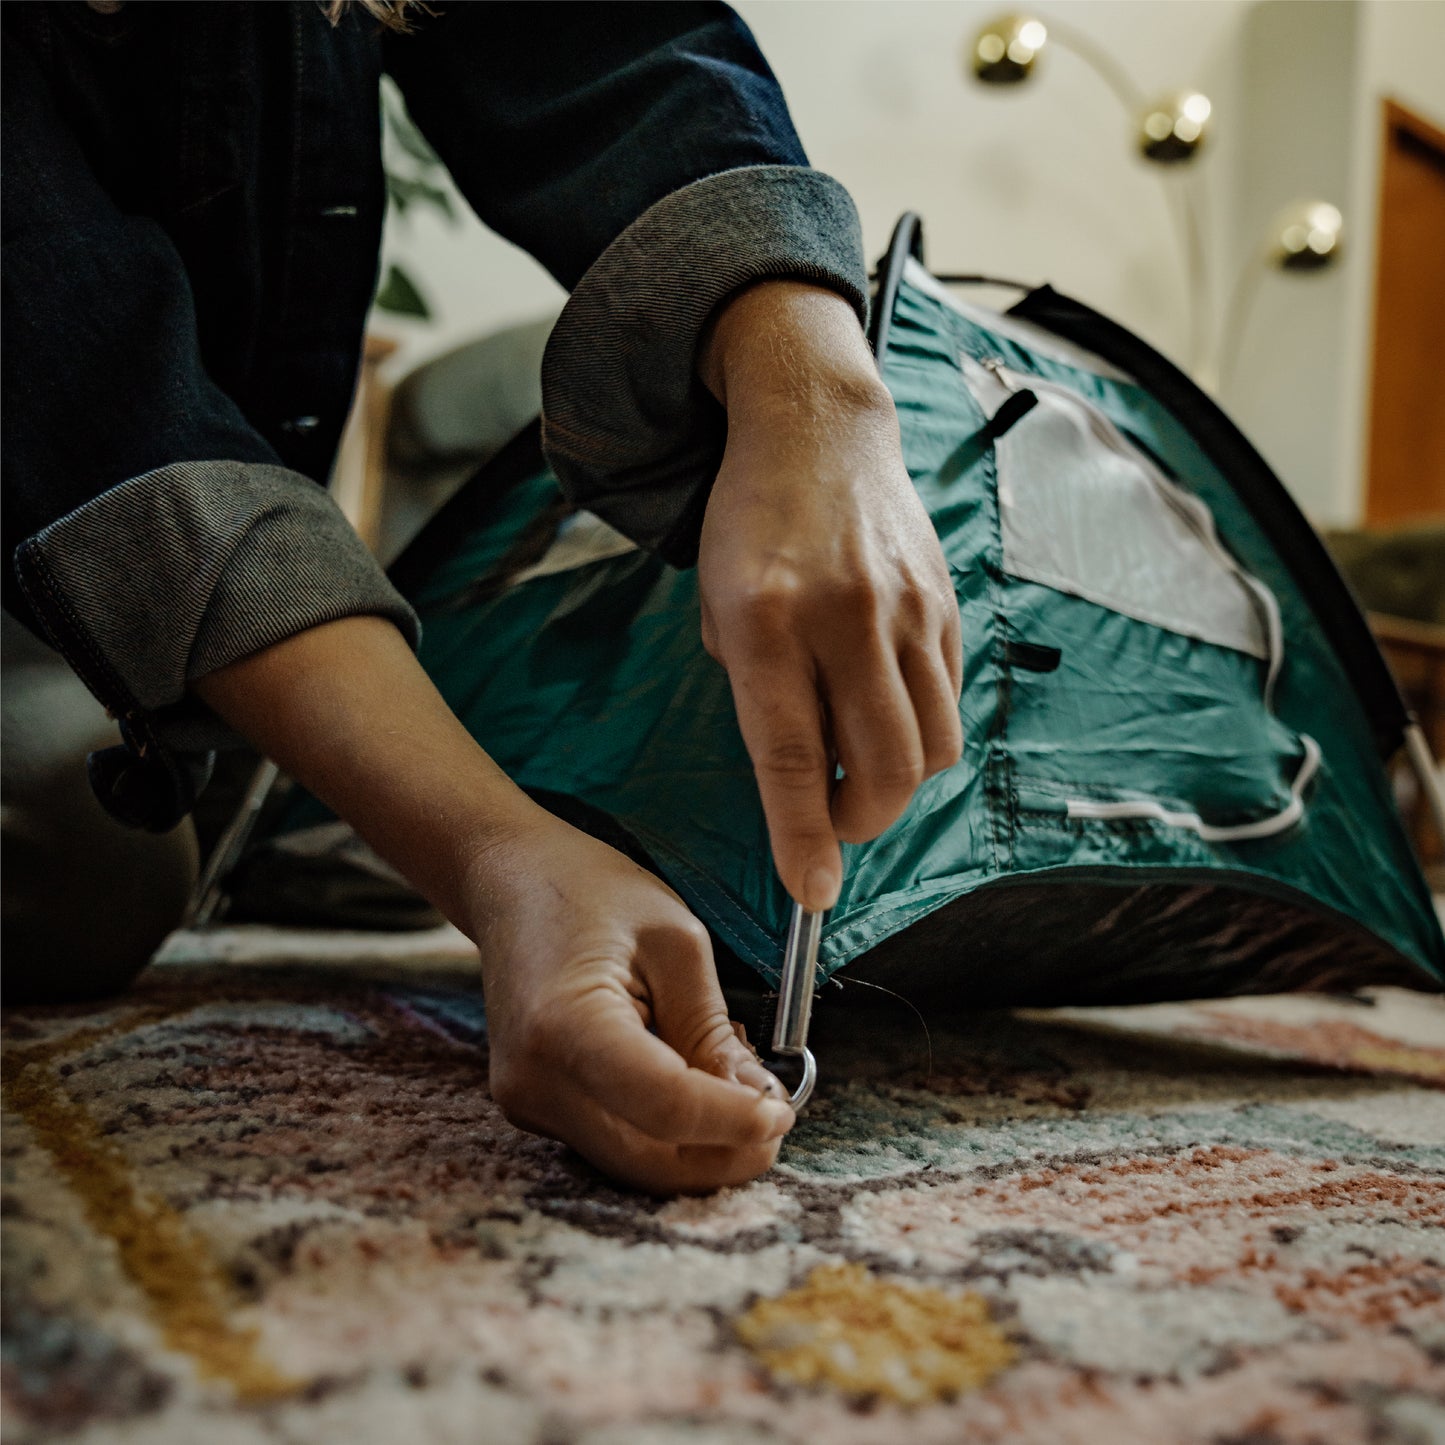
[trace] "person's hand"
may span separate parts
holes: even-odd
[[[353,825],[479,946],[485,987],[494,1098],[514,1124],[564,1141],[607,1174],[654,1193],[701,1191],[747,1181],[769,1168],[794,1117],[784,1090],[733,1031],[717,981],[707,933],[672,890],[616,852],[545,813],[500,771],[453,716],[395,628],[377,617],[352,617],[311,629],[200,679],[195,689],[205,702]]]
[[[511,1123],[561,1141],[615,1179],[652,1193],[697,1192],[745,1182],[769,1169],[794,1118],[785,1090],[734,1031],[720,990],[706,931],[669,887],[614,850],[539,812],[536,823],[488,850],[478,870],[476,939],[481,951],[490,1043],[492,1095]]]
[[[755,285],[725,307],[704,344],[699,373],[728,410],[728,444],[705,514],[698,564],[704,646],[728,671],[741,730],[755,769],[779,875],[793,898],[815,912],[833,905],[842,882],[838,840],[860,842],[878,835],[900,816],[922,779],[955,763],[960,755],[961,644],[956,600],[939,542],[902,461],[896,415],[848,302],[832,292],[791,281]],[[845,776],[832,790],[835,758]]]

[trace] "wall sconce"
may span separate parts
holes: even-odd
[[[1318,273],[1339,261],[1344,242],[1343,216],[1337,206],[1321,200],[1308,199],[1294,202],[1276,215],[1257,254],[1246,260],[1236,280],[1219,339],[1216,356],[1202,369],[1201,384],[1213,392],[1229,382],[1237,362],[1244,332],[1261,280],[1273,270],[1289,273]]]
[[[1338,208],[1327,202],[1312,200],[1298,202],[1282,211],[1276,218],[1271,233],[1270,261],[1281,270],[1312,271],[1331,265],[1337,258],[1343,241],[1343,218]]]
[[[1208,98],[1200,91],[1186,90],[1163,98],[1146,109],[1141,122],[1140,149],[1145,158],[1160,164],[1176,164],[1193,159],[1202,144],[1213,108]]]
[[[1137,150],[1143,159],[1156,165],[1184,260],[1189,319],[1188,369],[1200,384],[1213,391],[1231,369],[1238,347],[1238,339],[1261,276],[1270,267],[1290,272],[1320,269],[1334,263],[1339,253],[1343,221],[1337,208],[1322,201],[1300,202],[1279,216],[1262,255],[1250,261],[1234,287],[1223,332],[1210,344],[1210,272],[1206,262],[1204,232],[1196,196],[1185,182],[1189,166],[1207,142],[1214,109],[1206,94],[1186,88],[1149,101],[1112,54],[1072,27],[1023,12],[997,16],[978,31],[965,52],[965,68],[982,84],[999,87],[1023,85],[1035,76],[1040,58],[1052,45],[1072,53],[1102,79],[1134,121]],[[1165,179],[1165,170],[1187,172],[1173,185]]]
[[[1046,26],[1039,19],[1018,15],[1000,16],[984,27],[975,38],[973,53],[974,72],[979,80],[991,84],[1015,84],[1026,80],[1032,72],[1036,57],[1047,41],[1048,33]]]

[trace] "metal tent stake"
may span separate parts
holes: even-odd
[[[813,1092],[817,1075],[816,1063],[807,1043],[823,917],[823,913],[811,912],[794,903],[791,911],[778,990],[778,1002],[771,1043],[773,1055],[802,1059],[803,1077],[790,1099],[794,1111],[801,1111]]]

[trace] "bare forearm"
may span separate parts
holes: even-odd
[[[698,375],[735,422],[741,414],[789,408],[795,415],[831,402],[891,410],[891,398],[881,382],[869,348],[851,304],[836,292],[802,282],[769,280],[747,288],[721,307],[703,340],[698,357]]]
[[[355,617],[311,629],[197,681],[195,691],[218,714],[346,820],[456,923],[470,932],[475,923],[476,891],[485,860],[510,833],[534,823],[538,810],[492,762],[451,713],[394,626],[380,618]]]

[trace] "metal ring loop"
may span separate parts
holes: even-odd
[[[796,1114],[800,1113],[813,1093],[817,1078],[817,1068],[815,1059],[810,1049],[804,1046],[801,1052],[801,1058],[803,1066],[803,1076],[797,1088],[791,1096],[790,1103]]]

